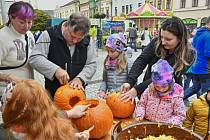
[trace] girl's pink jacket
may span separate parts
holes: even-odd
[[[146,89],[142,95],[141,98],[136,107],[135,112],[136,117],[140,117],[140,119],[144,119],[155,122],[161,122],[168,123],[176,125],[181,125],[185,118],[185,108],[183,100],[183,89],[180,85],[176,84],[175,85],[175,91],[171,99],[162,99],[156,94],[151,93],[149,92],[149,88]]]

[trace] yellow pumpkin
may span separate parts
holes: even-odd
[[[94,129],[90,132],[90,138],[100,138],[108,134],[108,133],[112,127],[113,121],[113,116],[112,112],[109,107],[108,107],[104,101],[94,99],[92,100],[85,100],[78,102],[77,106],[78,105],[86,105],[91,104],[91,105],[86,112],[86,115],[80,118],[74,119],[72,119],[72,121],[76,126],[79,131],[83,131],[89,128],[94,125]]]
[[[119,92],[115,93],[117,92],[114,92],[112,93],[106,98],[106,102],[108,106],[109,106],[112,111],[114,117],[119,118],[126,118],[130,116],[134,112],[135,106],[135,101],[132,105],[132,101],[131,100],[127,102],[121,101],[119,96],[122,94]]]
[[[55,94],[54,98],[54,102],[57,107],[62,110],[67,110],[71,109],[74,105],[80,101],[85,99],[85,95],[84,91],[79,89],[75,89],[69,86],[71,85],[68,84],[63,86],[62,86],[58,88]]]

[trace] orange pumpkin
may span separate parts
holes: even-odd
[[[91,105],[86,112],[86,115],[80,118],[74,119],[72,119],[72,121],[76,126],[79,131],[83,131],[89,128],[94,125],[94,129],[90,132],[90,138],[100,138],[106,135],[107,135],[111,128],[113,123],[113,116],[112,112],[109,107],[108,107],[104,101],[94,99],[92,100],[85,100],[78,102],[78,105],[86,105],[91,104]]]
[[[115,93],[117,92],[114,92],[112,93],[106,98],[106,102],[108,106],[109,106],[112,111],[114,117],[121,118],[126,118],[130,116],[134,111],[135,107],[135,101],[132,105],[132,101],[131,100],[127,102],[121,101],[119,96],[122,94],[119,92]]]
[[[85,95],[83,90],[71,88],[69,84],[62,86],[58,88],[55,94],[54,99],[55,104],[59,109],[63,110],[67,110],[71,109],[74,105],[80,101],[85,99]]]

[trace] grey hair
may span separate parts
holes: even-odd
[[[73,15],[72,13],[67,21],[67,23],[71,30],[74,32],[80,31],[84,34],[88,34],[91,24],[89,19],[80,13],[73,13]]]

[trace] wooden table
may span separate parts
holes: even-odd
[[[114,119],[113,124],[113,128],[114,126],[114,125],[120,121],[122,121],[122,122],[121,126],[124,127],[134,122],[134,119],[132,118],[128,118],[124,119]],[[109,133],[105,136],[99,139],[90,139],[93,140],[111,140],[111,137],[112,133],[111,135],[112,130],[112,128]]]

